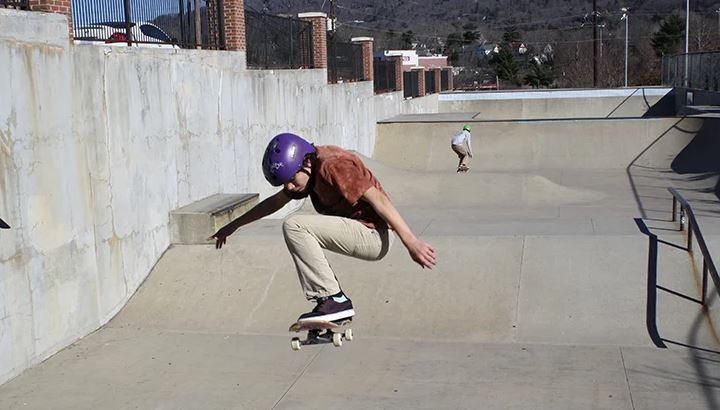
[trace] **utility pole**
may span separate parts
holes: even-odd
[[[337,0],[330,0],[330,25],[329,29],[330,37],[330,48],[332,52],[328,54],[328,68],[330,69],[331,81],[333,82],[337,82],[337,68],[336,61],[337,63],[336,36],[336,4]]]
[[[690,17],[689,6],[689,0],[686,0],[686,17],[685,40],[685,50],[684,79],[683,84],[684,82],[684,87],[688,87],[688,72],[689,54],[688,56],[689,50],[689,21]]]
[[[592,17],[593,31],[593,87],[597,89],[598,56],[597,28],[597,1],[593,0],[593,13]]]
[[[628,39],[629,17],[629,8],[622,8],[621,10],[623,13],[621,20],[625,20],[625,57],[624,78],[624,86],[627,87],[628,85]]]

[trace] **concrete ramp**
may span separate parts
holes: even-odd
[[[624,169],[631,164],[648,167],[666,164],[668,156],[678,154],[695,136],[703,124],[703,120],[686,118],[634,119],[544,120],[509,121],[454,121],[427,115],[401,116],[379,123],[373,159],[409,170],[447,170],[457,166],[457,158],[450,148],[450,138],[461,129],[464,122],[473,125],[473,149],[475,155],[470,164],[471,168],[483,170],[566,169]]]
[[[647,252],[647,240],[639,235],[462,236],[443,236],[425,237],[437,248],[440,263],[434,270],[421,270],[411,262],[403,246],[396,246],[384,261],[371,263],[330,255],[332,265],[359,313],[354,326],[359,338],[376,337],[434,341],[446,341],[449,335],[465,342],[500,343],[540,343],[598,345],[653,346],[645,328],[646,260],[635,256]],[[109,324],[110,328],[288,336],[286,329],[298,314],[312,307],[300,292],[293,266],[280,235],[278,224],[275,235],[262,236],[249,232],[231,240],[228,248],[220,252],[201,246],[176,246],[169,250],[129,305]],[[672,337],[684,340],[691,321],[684,323],[689,312],[701,312],[667,297],[665,302],[675,307],[663,310],[658,321]],[[665,263],[675,267],[667,285],[689,294],[697,294],[692,271],[681,268],[686,259],[679,251]],[[707,346],[716,345],[714,337],[704,325],[696,340]],[[277,255],[269,261],[266,255]]]
[[[645,88],[566,90],[519,90],[473,92],[469,91],[444,93],[439,96],[439,112],[455,113],[460,112],[475,112],[480,120],[509,120],[563,118],[618,118],[672,116],[675,112],[673,89],[658,87],[647,87]]]
[[[714,409],[720,407],[720,342],[701,305],[701,272],[683,245],[685,238],[670,220],[671,202],[662,192],[668,184],[681,184],[704,201],[708,240],[712,247],[720,243],[717,201],[690,177],[672,173],[673,162],[703,126],[701,120],[686,119],[499,122],[475,122],[476,154],[468,174],[457,174],[448,138],[461,122],[414,118],[379,124],[375,156],[364,160],[381,181],[415,233],[435,247],[440,261],[434,270],[423,270],[413,263],[399,240],[384,260],[370,263],[328,253],[329,260],[358,313],[352,325],[357,338],[338,349],[328,344],[290,351],[289,323],[313,306],[305,300],[281,234],[281,221],[268,219],[238,231],[219,252],[211,245],[174,245],[164,254],[132,300],[108,325],[0,388],[0,407],[5,408],[314,408],[319,407],[437,409],[441,408],[526,409]],[[662,240],[655,287],[650,282],[648,237],[639,230],[634,218],[651,214],[643,220]],[[653,328],[671,349],[656,349]]]

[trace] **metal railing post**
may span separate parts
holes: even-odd
[[[130,0],[124,0],[124,10],[126,29],[126,35],[127,45],[131,47],[133,41],[132,37],[131,28],[131,11]]]
[[[702,305],[705,306],[706,304],[707,281],[708,277],[708,268],[706,260],[703,257],[703,265],[702,286]]]
[[[672,199],[672,222],[675,222],[677,218],[676,216],[677,212],[677,200],[674,195]]]

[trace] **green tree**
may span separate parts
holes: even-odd
[[[460,33],[452,33],[448,35],[444,52],[448,56],[448,60],[451,65],[457,65],[460,55],[461,50],[462,52],[463,38]]]
[[[665,19],[661,24],[659,31],[654,33],[651,42],[657,56],[662,56],[668,54],[673,54],[679,52],[684,38],[685,24],[682,18],[676,15],[672,15]]]
[[[397,32],[393,29],[389,29],[385,34],[386,46],[388,49],[392,49],[396,48],[397,36]]]
[[[463,30],[465,30],[462,35],[463,40],[463,44],[468,45],[473,43],[479,39],[479,34],[475,25],[471,23],[469,23],[463,26]]]
[[[545,87],[549,87],[555,80],[555,76],[552,67],[543,64],[537,63],[531,65],[530,72],[528,72],[524,78],[525,83],[535,88]]]
[[[512,26],[507,29],[503,35],[503,42],[508,43],[517,42],[521,42],[522,40],[522,36],[520,32],[517,27],[513,26]]]
[[[521,84],[518,79],[519,68],[513,56],[509,46],[506,45],[501,47],[498,53],[493,56],[491,63],[495,70],[497,76],[501,79],[512,82],[517,85]]]
[[[411,49],[413,48],[413,44],[415,41],[415,36],[412,30],[407,30],[402,33],[401,38],[401,49]]]

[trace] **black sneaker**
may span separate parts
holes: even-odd
[[[342,292],[341,292],[336,295],[317,299],[317,306],[310,312],[302,314],[298,319],[298,322],[312,320],[335,321],[348,318],[353,317],[355,314],[351,300],[345,296]]]

